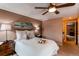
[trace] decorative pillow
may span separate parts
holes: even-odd
[[[26,31],[16,31],[16,34],[17,40],[23,39],[27,39],[27,35]]]
[[[35,36],[34,31],[27,31],[27,38],[30,39],[34,38]]]

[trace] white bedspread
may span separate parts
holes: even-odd
[[[41,39],[36,37],[34,38],[29,40],[21,39],[23,40],[18,40],[16,39],[15,43],[16,42],[15,46],[15,50],[17,54],[17,55],[22,56],[47,56],[56,55],[58,50],[59,50],[59,48],[56,43],[52,40],[47,40],[47,43],[45,44],[40,44],[37,42]]]

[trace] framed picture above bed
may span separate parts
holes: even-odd
[[[13,28],[16,30],[34,30],[35,28],[31,22],[15,22]]]

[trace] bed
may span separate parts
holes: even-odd
[[[59,48],[55,41],[43,38],[41,38],[35,37],[34,32],[35,31],[30,30],[32,31],[23,30],[25,31],[16,31],[16,35],[17,37],[15,41],[15,51],[17,55],[22,56],[49,56],[56,55],[59,49]],[[47,42],[42,44],[40,42],[39,44],[40,40],[44,40]],[[22,30],[23,28],[26,29],[24,28],[25,24],[28,25],[26,23],[20,23],[22,22],[18,23],[23,25],[24,24],[24,26],[20,26],[23,27]],[[32,26],[29,26],[25,28],[29,29],[27,28],[30,27],[30,29],[34,29],[33,28]],[[28,39],[29,36],[30,39]]]
[[[41,39],[43,39],[45,38],[39,38],[35,37],[35,38],[28,40],[23,39],[21,40],[17,40],[16,38],[15,42],[16,42],[15,46],[15,50],[17,54],[17,55],[22,56],[49,56],[56,55],[59,49],[58,45],[52,40],[50,40],[45,39],[46,40],[47,40],[47,43],[45,44],[40,44],[37,42]]]

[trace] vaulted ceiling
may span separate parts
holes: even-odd
[[[78,2],[76,5],[69,7],[62,8],[58,9],[60,12],[61,13],[56,15],[55,13],[47,13],[46,15],[42,15],[42,14],[45,10],[44,9],[40,10],[41,9],[35,9],[36,5],[38,7],[44,7],[42,6],[47,7],[48,5],[48,3],[0,3],[0,9],[2,9],[12,12],[22,15],[26,16],[37,19],[43,21],[44,20],[53,19],[51,18],[65,17],[74,16],[78,15],[78,9],[79,11],[78,7],[79,9],[78,5],[79,6]]]

